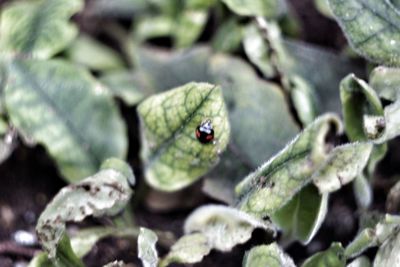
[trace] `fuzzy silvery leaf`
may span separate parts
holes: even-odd
[[[143,266],[146,267],[157,267],[158,261],[158,254],[155,246],[158,239],[157,235],[152,231],[150,229],[144,228],[140,228],[140,233],[138,237],[138,256],[142,261]]]
[[[340,133],[342,127],[339,118],[332,114],[327,114],[318,118],[312,123],[307,126],[300,134],[275,156],[261,166],[254,172],[250,174],[237,185],[235,190],[237,195],[238,200],[236,205],[242,210],[260,217],[271,215],[291,200],[295,194],[299,192],[303,187],[312,181],[314,175],[325,162],[328,157],[330,149],[330,145],[326,143],[326,137],[333,125]]]
[[[350,0],[346,1],[338,0],[329,0],[330,6],[335,16],[346,35],[350,43],[354,49],[367,58],[377,63],[388,65],[400,65],[400,14],[397,8],[388,0],[383,1],[369,0]]]
[[[210,71],[216,83],[222,85],[224,98],[228,108],[231,127],[231,140],[226,152],[221,156],[221,161],[215,169],[209,174],[205,184],[204,190],[209,194],[228,203],[232,203],[234,199],[234,186],[238,181],[252,170],[270,158],[289,142],[298,132],[299,128],[291,114],[282,89],[273,84],[258,78],[253,68],[239,58],[217,55],[211,59]]]
[[[219,159],[219,155],[225,148],[229,140],[230,128],[227,112],[220,87],[205,83],[190,83],[183,86],[149,97],[138,106],[142,136],[142,150],[141,154],[145,167],[145,176],[148,183],[156,189],[167,191],[175,191],[191,184],[215,166]],[[197,140],[195,133],[197,127],[206,120],[210,120],[213,126],[215,142],[204,144]]]
[[[344,250],[341,244],[339,243],[333,243],[330,248],[322,252],[317,253],[312,256],[305,261],[301,266],[302,267],[345,267],[346,261],[346,259],[344,255]]]
[[[16,59],[7,64],[9,74],[4,91],[5,103],[11,122],[23,136],[38,143],[43,144],[49,153],[54,159],[62,175],[70,182],[79,180],[97,171],[102,161],[110,157],[124,158],[127,151],[127,144],[126,127],[112,98],[111,94],[94,79],[87,71],[65,61],[57,60],[41,61],[33,59]]]
[[[165,267],[174,262],[179,263],[190,264],[200,262],[204,256],[208,255],[211,249],[206,236],[200,233],[193,233],[195,234],[186,235],[182,236],[171,248],[169,253],[159,262],[159,267]]]
[[[71,16],[83,8],[83,1],[79,0],[42,0],[38,1],[20,1],[11,3],[2,10],[0,18],[0,35],[2,36],[0,40],[0,49],[4,52],[30,55],[36,58],[45,59],[49,58],[61,51],[74,39],[77,34],[77,30],[76,26],[69,22]]]
[[[242,267],[259,267],[263,266],[274,267],[294,267],[296,266],[291,258],[290,258],[275,242],[269,245],[263,245],[257,246],[246,252],[243,262]]]
[[[372,143],[364,142],[365,143],[352,143],[343,145],[336,147],[329,153],[328,157],[317,172],[313,176],[313,181],[321,193],[329,193],[337,190],[347,184],[360,175],[367,164],[371,154],[373,146]]]
[[[328,194],[320,194],[314,185],[309,185],[305,187],[298,193],[284,206],[272,215],[271,219],[284,233],[287,236],[295,240],[298,240],[305,244],[309,243],[316,234],[325,218],[328,206]]]
[[[274,230],[271,225],[234,208],[220,205],[207,205],[199,208],[189,215],[185,222],[184,229],[185,234],[189,234],[198,232],[203,234],[207,238],[210,248],[222,251],[229,251],[236,245],[244,243],[249,240],[254,229],[258,228],[274,232]]]
[[[381,98],[391,101],[394,101],[398,99],[400,94],[400,69],[396,68],[390,68],[382,66],[379,66],[372,71],[370,75],[369,80],[370,85],[376,92]]]
[[[134,177],[131,168],[124,162],[118,159],[108,159],[103,163],[99,172],[85,179],[78,183],[67,186],[60,190],[60,191],[47,206],[40,216],[36,228],[39,240],[51,258],[55,257],[57,246],[62,236],[65,232],[65,224],[70,221],[77,222],[81,221],[87,217],[92,216],[96,217],[116,215],[126,204],[132,195],[132,191],[129,184],[134,184]]]
[[[397,233],[389,237],[380,247],[378,251],[374,260],[373,267],[377,267],[398,266],[400,261],[400,231],[397,231]]]

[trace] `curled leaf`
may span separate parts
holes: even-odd
[[[159,190],[170,191],[178,190],[194,182],[212,168],[218,161],[219,155],[225,148],[229,140],[230,128],[225,105],[220,87],[204,83],[190,83],[160,94],[149,97],[138,106],[142,132],[142,158],[145,164],[145,176],[148,183]],[[206,120],[210,120],[213,128],[215,142],[203,143],[197,139],[195,133],[198,126]]]
[[[134,177],[131,168],[125,163],[117,159],[109,159],[103,163],[100,171],[94,175],[87,178],[76,184],[72,184],[63,188],[47,206],[40,216],[36,228],[39,239],[42,245],[49,254],[49,258],[54,258],[56,253],[57,246],[62,236],[65,232],[66,222],[72,221],[77,222],[81,221],[88,216],[100,217],[106,215],[115,215],[126,205],[132,193],[128,181],[134,181]]]
[[[259,267],[263,266],[274,267],[294,267],[296,266],[291,258],[290,258],[275,242],[269,245],[263,245],[252,248],[250,251],[246,252],[245,258],[244,258],[242,266],[245,267]]]
[[[312,123],[290,143],[274,157],[257,169],[236,186],[236,191],[238,199],[237,206],[244,211],[262,217],[272,214],[292,199],[292,197],[311,181],[314,174],[322,165],[328,157],[330,145],[326,143],[326,138],[333,124],[337,130],[341,132],[341,124],[336,115],[328,114],[318,118]]]
[[[207,205],[197,209],[189,216],[185,222],[184,229],[185,233],[188,234],[198,232],[202,233],[207,238],[210,248],[222,251],[229,251],[238,244],[244,243],[251,238],[251,234],[255,228],[260,228],[271,231],[275,231],[268,224],[245,213],[230,207],[219,205]]]
[[[388,65],[400,65],[400,15],[397,8],[389,1],[363,0],[350,0],[346,1],[338,0],[329,0],[330,6],[335,16],[346,35],[352,47],[362,55],[375,62]]]
[[[94,173],[100,166],[101,162],[110,157],[124,158],[127,150],[127,139],[125,125],[109,92],[98,83],[88,72],[69,63],[59,60],[42,61],[30,59],[16,59],[8,64],[9,74],[4,93],[6,107],[12,123],[23,136],[36,142],[43,144],[56,162],[62,175],[70,182],[76,181]]]
[[[157,235],[152,231],[146,228],[140,228],[140,233],[138,237],[138,256],[142,261],[143,266],[146,267],[156,267],[158,263],[158,254],[156,249],[155,246],[158,239]]]
[[[38,1],[20,1],[12,3],[5,7],[1,14],[0,27],[0,50],[11,53],[18,53],[30,55],[36,58],[45,59],[49,58],[62,50],[73,40],[77,33],[76,27],[68,21],[72,15],[83,8],[83,1],[79,0],[42,0]]]

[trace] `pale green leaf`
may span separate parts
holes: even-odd
[[[55,160],[62,175],[69,181],[76,181],[95,172],[103,161],[109,157],[125,158],[127,146],[126,128],[109,92],[98,83],[87,71],[61,60],[41,61],[30,59],[20,59],[12,61],[9,65],[9,77],[4,91],[6,107],[11,121],[22,135],[44,145],[50,154]]]
[[[125,70],[120,71],[111,72],[101,76],[100,81],[109,89],[112,94],[120,98],[128,105],[132,106],[137,104],[147,96],[151,94],[153,91],[146,76],[141,72],[133,72]]]
[[[339,243],[333,243],[330,248],[322,252],[317,253],[306,260],[301,266],[302,267],[345,267],[346,262],[346,258],[344,256],[344,250],[341,244]]]
[[[400,233],[399,231],[394,235],[390,236],[388,240],[385,241],[379,249],[374,260],[373,266],[375,267],[379,267],[398,266],[400,262]]]
[[[389,68],[381,66],[374,69],[371,73],[369,80],[371,86],[381,98],[391,101],[395,101],[395,100],[399,99],[400,89],[400,69],[394,68]]]
[[[241,26],[237,20],[233,18],[223,22],[218,28],[217,31],[213,37],[212,41],[212,45],[213,49],[219,52],[233,52],[239,49],[242,39],[243,31]]]
[[[143,266],[146,267],[156,267],[158,263],[158,254],[156,249],[155,246],[158,239],[157,235],[152,231],[146,228],[140,228],[140,233],[138,237],[138,256],[142,261]]]
[[[208,17],[208,10],[184,10],[177,19],[175,24],[173,33],[175,42],[175,46],[178,48],[187,47],[194,43],[203,31],[207,21]]]
[[[271,18],[276,17],[281,14],[285,7],[283,1],[279,0],[222,0],[231,10],[239,15],[246,16],[263,16]]]
[[[0,47],[2,51],[14,54],[25,54],[42,59],[46,59],[51,57],[64,49],[75,37],[77,33],[76,27],[68,21],[72,15],[82,9],[83,5],[83,1],[79,0],[41,0],[39,1],[22,1],[14,2],[4,8],[1,15],[0,26]]]
[[[89,216],[100,217],[106,215],[115,215],[124,207],[130,198],[132,191],[129,184],[134,184],[134,177],[131,168],[123,161],[116,159],[109,159],[103,163],[100,171],[94,175],[87,178],[76,184],[72,184],[63,188],[53,199],[39,217],[36,229],[40,242],[51,258],[55,258],[56,248],[62,236],[65,232],[65,224],[70,221],[78,222]]]
[[[371,186],[369,182],[366,177],[362,174],[359,175],[359,176],[355,178],[353,185],[353,189],[355,196],[356,201],[358,205],[359,206],[363,208],[368,208],[372,203],[373,198],[373,194]]]
[[[235,190],[238,198],[237,206],[244,211],[262,217],[272,214],[291,200],[293,196],[312,180],[314,173],[322,167],[328,157],[329,149],[329,144],[326,143],[326,137],[330,130],[332,125],[336,126],[336,130],[341,133],[341,123],[336,115],[331,114],[327,114],[318,118],[276,155],[252,173],[245,178],[237,185]]]
[[[271,219],[277,226],[283,230],[285,235],[290,237],[293,239],[298,240],[305,244],[309,243],[318,231],[327,213],[328,194],[320,195],[316,187],[312,185],[309,185],[304,188],[297,194],[284,206],[272,215]]]
[[[119,69],[123,68],[123,62],[119,57],[118,53],[109,47],[99,42],[87,35],[82,34],[70,45],[66,51],[67,57],[72,61],[76,63],[84,66],[92,70],[97,71],[107,71]]]
[[[386,203],[386,210],[391,213],[396,213],[400,211],[400,181],[398,181],[390,190],[387,196]]]
[[[131,19],[134,14],[146,11],[150,8],[150,6],[147,0],[111,0],[113,1],[107,0],[97,0],[90,3],[90,7],[87,11],[88,15],[95,16],[116,17],[121,18],[119,17]]]
[[[220,87],[204,83],[190,83],[183,86],[150,97],[141,103],[138,107],[142,133],[142,150],[141,155],[145,165],[145,176],[148,183],[155,188],[166,191],[175,191],[191,184],[211,169],[218,161],[219,155],[225,148],[229,140],[230,130],[227,112]],[[207,119],[211,120],[214,131],[215,141],[203,145],[195,136],[196,128]]]
[[[330,193],[335,191],[347,184],[360,175],[367,164],[370,157],[373,146],[372,143],[352,143],[339,146],[335,148],[329,153],[328,157],[317,172],[313,176],[313,181],[321,193]]]
[[[135,26],[134,36],[135,40],[140,41],[144,41],[152,38],[168,36],[172,34],[174,25],[174,19],[171,17],[163,15],[156,16],[148,17],[143,17],[139,19]]]
[[[375,62],[388,65],[400,65],[400,12],[387,0],[383,1],[369,0],[329,0],[330,6],[335,16],[346,35],[350,43],[354,49],[367,58]]]
[[[372,265],[369,259],[365,256],[362,256],[357,258],[347,265],[346,267],[371,267]]]
[[[100,227],[94,227],[88,228],[78,231],[75,235],[71,237],[71,245],[73,250],[77,256],[81,258],[88,254],[96,243],[100,240],[109,236],[118,237],[132,237],[136,238],[139,234],[139,230],[135,228],[122,228],[124,229],[112,227],[98,226]]]
[[[53,263],[49,260],[47,254],[44,252],[37,254],[30,262],[28,266],[29,267],[55,267]]]
[[[208,242],[207,242],[211,249],[215,249],[226,252],[231,250],[235,245],[242,244],[249,240],[254,229],[259,228],[273,232],[275,232],[271,225],[236,209],[230,207],[219,205],[207,205],[199,208],[189,215],[185,222],[184,229],[185,234],[189,234],[199,232],[203,234],[207,238]]]
[[[328,3],[328,0],[314,0],[314,4],[318,11],[325,16],[329,18],[330,18],[334,19],[334,15],[331,10]]]
[[[231,127],[231,140],[227,150],[221,157],[221,161],[206,181],[204,190],[209,194],[228,203],[232,203],[234,198],[234,187],[236,183],[253,169],[266,161],[276,153],[299,132],[299,128],[290,113],[289,107],[281,88],[258,78],[254,70],[243,61],[237,58],[220,55],[216,55],[211,60],[210,72],[213,76],[214,82],[222,85],[224,97],[228,107]]]
[[[207,237],[200,233],[193,233],[195,234],[185,235],[178,240],[171,248],[170,252],[159,262],[159,267],[165,267],[174,262],[179,263],[183,263],[190,264],[200,262],[204,256],[208,255],[211,249],[208,243]]]
[[[296,266],[291,258],[290,258],[275,242],[269,245],[264,245],[256,246],[246,253],[242,266],[245,267],[287,267],[294,267]]]

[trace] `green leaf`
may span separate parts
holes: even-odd
[[[213,81],[222,86],[225,101],[228,107],[231,127],[231,140],[226,153],[222,154],[220,164],[207,176],[211,178],[206,180],[204,190],[209,194],[228,203],[232,203],[234,198],[234,186],[250,171],[270,158],[277,152],[298,133],[299,129],[291,114],[282,89],[273,84],[259,79],[253,68],[240,59],[217,54],[211,60],[210,72],[214,76]]]
[[[346,258],[344,256],[344,250],[341,244],[339,243],[333,243],[330,248],[322,252],[317,253],[306,260],[301,266],[304,267],[345,267],[346,262]]]
[[[400,88],[399,90],[400,82],[400,69],[394,68],[389,68],[382,66],[376,68],[371,72],[369,80],[370,85],[376,92],[381,98],[391,101],[395,101],[399,99],[400,93]]]
[[[138,256],[142,261],[143,266],[146,267],[157,267],[158,261],[158,254],[156,249],[155,246],[158,239],[157,235],[152,231],[146,228],[140,228],[140,233],[138,239]]]
[[[5,122],[0,118],[0,164],[4,161],[11,155],[14,150],[16,146],[16,139],[17,135],[15,129],[11,127]]]
[[[317,232],[326,216],[328,201],[328,194],[320,195],[316,187],[312,185],[309,185],[304,188],[298,193],[284,206],[272,215],[271,219],[277,226],[283,230],[286,236],[289,236],[293,239],[298,240],[305,244],[310,242]]]
[[[16,54],[20,53],[30,55],[37,58],[46,59],[51,57],[64,49],[75,37],[77,33],[76,27],[68,21],[71,16],[83,8],[83,1],[79,0],[43,0],[39,1],[21,1],[15,2],[5,7],[1,14],[0,29],[0,34],[2,37],[0,40],[0,49],[5,52]]]
[[[249,240],[254,229],[259,228],[275,233],[271,225],[236,209],[230,207],[219,205],[207,205],[199,208],[189,215],[185,222],[184,229],[185,234],[191,234],[196,232],[200,232],[207,238],[208,242],[207,242],[211,249],[215,249],[226,252],[231,250],[235,245],[242,244]]]
[[[269,245],[262,245],[254,247],[249,251],[245,255],[242,266],[245,267],[259,267],[263,266],[274,267],[294,267],[296,266],[291,258],[290,258],[275,242]]]
[[[149,2],[146,0],[114,0],[110,2],[109,0],[97,0],[90,4],[90,9],[87,9],[88,15],[104,17],[109,17],[126,18],[131,19],[134,14],[146,11],[150,8]]]
[[[397,266],[399,262],[400,248],[400,233],[399,231],[394,235],[389,237],[389,239],[382,244],[377,253],[373,264],[374,267],[378,267]]]
[[[373,194],[371,186],[369,182],[363,174],[360,174],[354,181],[353,185],[353,189],[355,196],[356,201],[359,207],[366,208],[368,208],[372,203],[373,198]]]
[[[126,204],[130,198],[132,191],[129,184],[134,184],[134,177],[131,168],[124,162],[117,159],[109,159],[103,163],[100,171],[94,175],[87,178],[76,184],[72,184],[63,188],[53,199],[39,217],[36,229],[40,242],[52,259],[56,254],[56,248],[65,232],[66,222],[72,221],[77,222],[81,221],[88,216],[100,217],[106,215],[112,216],[117,214]]]
[[[333,19],[335,18],[333,12],[332,12],[330,7],[329,6],[328,0],[314,0],[314,4],[316,8],[320,13],[329,18]]]
[[[93,227],[84,229],[77,232],[71,239],[71,245],[76,255],[81,258],[88,254],[95,244],[100,240],[109,236],[120,237],[134,237],[136,238],[139,234],[139,230],[135,228],[124,228],[124,229],[112,227],[98,226],[100,227]]]
[[[213,37],[212,42],[212,46],[215,51],[228,53],[229,52],[233,52],[239,49],[242,39],[243,32],[240,24],[235,18],[231,18],[226,21],[222,22],[222,24],[218,27],[217,31]]]
[[[147,96],[151,94],[153,90],[150,86],[148,80],[145,75],[141,72],[134,72],[123,70],[122,71],[118,71],[107,73],[100,78],[100,82],[107,86],[107,87],[113,95],[118,97],[122,99],[127,105],[133,106],[137,104]]]
[[[362,55],[374,62],[389,65],[400,65],[400,14],[390,1],[362,0],[351,0],[347,1],[337,0],[329,0],[330,5],[333,12],[353,48]]]
[[[50,154],[54,158],[61,173],[68,181],[76,181],[95,172],[103,161],[109,157],[115,157],[124,158],[127,150],[127,140],[125,126],[115,104],[107,90],[100,85],[87,71],[61,60],[41,61],[30,59],[17,59],[8,64],[9,76],[4,93],[6,106],[11,122],[23,136],[44,145]]]
[[[208,243],[207,239],[203,234],[199,233],[195,233],[190,235],[185,235],[178,240],[171,248],[170,252],[159,262],[159,267],[165,267],[174,262],[179,263],[191,264],[196,263],[201,261],[205,255],[208,255],[211,249]]]
[[[333,124],[340,133],[341,129],[341,123],[335,114],[327,114],[318,118],[276,155],[260,167],[254,172],[250,174],[237,185],[235,190],[238,198],[237,206],[242,210],[260,217],[271,215],[290,201],[293,197],[298,192],[313,179],[314,173],[320,169],[328,157],[329,150],[329,146],[326,142],[326,137],[330,130]]]
[[[134,36],[135,40],[141,42],[152,38],[168,36],[172,34],[174,25],[174,18],[164,15],[160,15],[152,17],[141,17],[135,26]]]
[[[246,16],[263,16],[271,18],[276,17],[283,11],[284,5],[283,1],[279,0],[222,0],[231,10],[239,15]]]
[[[145,165],[145,176],[148,183],[156,189],[167,191],[175,191],[191,184],[215,166],[219,158],[219,154],[224,150],[229,140],[230,128],[224,101],[220,87],[204,83],[190,83],[183,86],[150,97],[141,103],[138,107],[142,133],[142,150],[141,154]],[[215,141],[204,145],[196,139],[195,132],[197,127],[207,119],[211,120],[215,136]]]
[[[321,193],[328,193],[333,192],[341,188],[342,186],[347,184],[360,175],[367,164],[371,154],[373,146],[372,143],[352,143],[335,147],[329,154],[327,159],[321,166],[319,170],[314,174],[313,179],[314,183],[318,188]]]
[[[95,71],[107,71],[119,69],[123,68],[123,62],[119,57],[118,53],[107,46],[99,42],[87,35],[81,34],[69,47],[66,52],[69,59],[74,62]]]
[[[177,20],[175,24],[173,33],[175,41],[175,45],[177,48],[188,47],[195,42],[200,35],[203,31],[205,27],[208,17],[208,10],[184,10],[180,15]]]

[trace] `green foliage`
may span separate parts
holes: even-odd
[[[279,267],[283,266],[288,267],[294,267],[296,266],[291,258],[283,252],[283,250],[275,243],[268,245],[262,245],[252,248],[250,251],[246,252],[243,262],[243,267],[258,267],[260,266]]]
[[[344,250],[341,244],[339,243],[333,243],[330,248],[325,251],[317,253],[305,261],[301,266],[304,267],[345,267],[346,259],[344,256]]]

